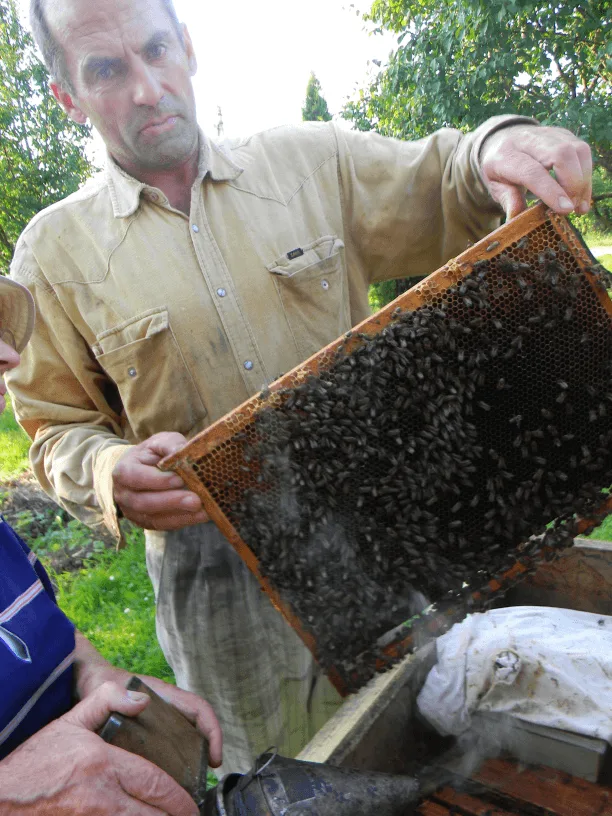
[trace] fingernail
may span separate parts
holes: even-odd
[[[183,498],[181,502],[182,507],[188,509],[192,509],[194,510],[199,508],[201,503],[199,499],[195,496],[188,496]]]
[[[579,209],[581,213],[586,214],[590,209],[590,202],[586,201],[582,201],[580,205]]]
[[[573,202],[568,198],[562,195],[558,200],[559,208],[564,209],[573,210],[574,206]]]
[[[145,700],[149,699],[147,695],[141,692],[131,691],[133,690],[127,690],[126,693],[127,698],[132,702],[140,703],[145,701]]]

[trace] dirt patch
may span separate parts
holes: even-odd
[[[47,496],[29,472],[9,482],[0,482],[0,511],[8,523],[15,529],[28,545],[32,545],[56,572],[73,571],[82,568],[91,554],[97,550],[114,546],[114,540],[110,534],[92,530],[82,523],[74,521],[72,517]]]

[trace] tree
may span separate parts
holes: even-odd
[[[367,18],[398,35],[398,46],[386,67],[380,71],[373,83],[346,106],[342,116],[353,121],[356,127],[402,138],[418,138],[441,126],[471,129],[490,116],[509,111],[534,117],[542,123],[563,126],[584,138],[592,145],[595,163],[612,175],[612,40],[609,27],[612,16],[612,0],[452,0],[375,0]]]
[[[0,77],[0,274],[7,274],[17,238],[30,219],[41,209],[73,192],[91,172],[91,166],[84,152],[90,133],[89,129],[75,124],[64,115],[48,89],[48,73],[36,53],[32,38],[20,23],[15,0],[0,0],[0,62],[3,67]]]
[[[327,103],[321,92],[321,86],[319,81],[312,71],[307,85],[305,105],[302,109],[302,117],[303,121],[329,121],[333,118],[329,112]]]

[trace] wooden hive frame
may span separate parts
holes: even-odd
[[[559,241],[563,242],[597,295],[608,316],[612,319],[612,301],[597,279],[596,262],[566,220],[539,204],[525,212],[446,264],[427,278],[354,328],[350,337],[340,337],[269,386],[266,392],[251,398],[192,439],[180,450],[160,463],[161,469],[174,471],[181,475],[188,487],[202,498],[204,509],[235,549],[255,576],[275,607],[280,611],[316,657],[317,645],[313,636],[263,573],[257,556],[243,539],[223,508],[213,485],[205,484],[198,472],[198,463],[213,455],[221,462],[223,457],[240,455],[243,443],[238,441],[263,409],[279,407],[287,397],[287,389],[292,389],[328,369],[341,351],[349,355],[364,343],[363,337],[376,335],[393,322],[399,311],[413,311],[429,303],[471,272],[477,262],[493,260],[544,225],[553,230]],[[385,668],[388,659],[398,658],[413,648],[415,640],[440,634],[465,615],[470,606],[464,602],[455,602],[438,609],[437,614],[426,616],[409,630],[401,627],[380,643],[381,653],[376,666],[379,670]],[[528,557],[521,557],[508,572],[491,580],[486,591],[495,595],[503,592],[533,570],[534,562]],[[327,673],[342,694],[347,692],[347,679],[333,668]],[[253,481],[250,473],[242,485],[238,476],[234,499]],[[477,605],[483,600],[482,590],[472,593],[471,602]],[[607,512],[612,511],[612,499],[607,504]],[[544,557],[554,557],[552,552],[543,552]],[[585,522],[579,528],[579,533],[589,525]]]

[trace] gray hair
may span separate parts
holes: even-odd
[[[74,92],[74,87],[67,68],[64,52],[62,48],[55,38],[49,26],[45,11],[47,0],[30,0],[30,23],[35,41],[41,53],[45,64],[52,78],[71,92]],[[172,22],[180,41],[184,46],[183,32],[172,0],[159,0]]]

